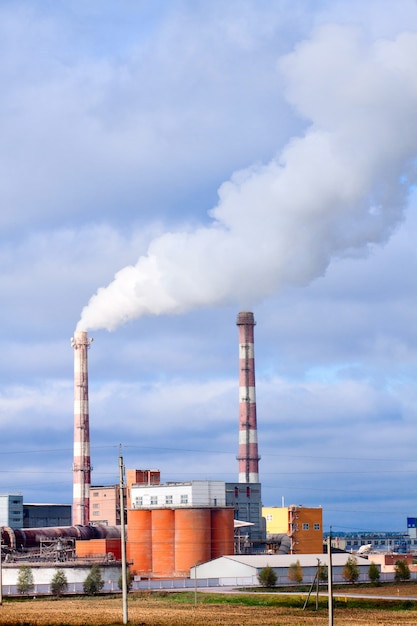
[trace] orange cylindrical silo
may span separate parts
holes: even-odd
[[[131,568],[137,575],[147,577],[151,575],[152,571],[152,542],[151,519],[151,511],[143,509],[130,509],[128,512],[128,524],[126,550],[127,560],[132,563]]]
[[[175,510],[175,574],[178,576],[188,576],[190,568],[196,564],[210,560],[211,554],[211,520],[210,509],[206,508],[186,508]]]
[[[152,509],[152,557],[153,575],[159,577],[174,575],[174,547],[175,525],[175,515],[173,509]]]
[[[213,559],[225,555],[234,555],[234,509],[230,508],[211,509],[211,558]]]

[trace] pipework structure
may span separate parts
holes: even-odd
[[[258,463],[260,459],[258,452],[256,406],[254,346],[254,327],[256,323],[252,312],[240,312],[237,317],[237,325],[239,329],[239,429],[238,468],[238,483],[259,483],[259,472]]]
[[[88,350],[93,340],[88,338],[86,331],[76,331],[71,339],[71,344],[74,349],[74,449],[73,472],[73,504],[72,515],[73,525],[80,525],[85,526],[89,524],[90,512],[90,496],[91,474],[89,419],[88,372]]]

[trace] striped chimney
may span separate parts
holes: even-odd
[[[259,483],[259,477],[258,462],[260,458],[258,454],[257,429],[254,355],[254,316],[252,312],[239,312],[236,323],[239,329],[239,366],[240,370],[239,379],[239,450],[237,459],[239,463],[239,474],[238,483]]]
[[[90,453],[89,416],[88,381],[88,349],[93,339],[88,339],[86,331],[76,331],[70,343],[74,349],[74,452],[73,475],[73,508],[72,513],[73,525],[89,525],[90,509],[90,499],[91,470]]]

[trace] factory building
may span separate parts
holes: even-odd
[[[184,506],[176,508],[167,507],[161,508],[144,508],[128,509],[128,529],[127,558],[134,572],[142,577],[162,578],[169,577],[188,577],[191,567],[197,563],[208,561],[223,554],[233,553],[234,539],[233,509],[223,507]]]
[[[209,560],[222,554],[233,553],[234,547],[234,509],[226,507],[226,496],[225,483],[221,481],[196,480],[198,481],[139,484],[128,484],[130,499],[128,505],[128,533],[127,552],[128,560],[132,562],[132,570],[142,577],[177,577],[188,576],[190,567],[196,563]],[[127,470],[128,481],[138,476],[138,471]],[[159,480],[154,474],[154,479]]]
[[[244,529],[242,537],[245,552],[258,551],[264,547],[266,535],[265,523],[262,514],[261,487],[261,483],[225,483],[226,495],[226,505],[233,507],[235,520],[249,523]],[[240,553],[244,550],[239,550]]]
[[[186,482],[168,482],[164,484],[154,485],[130,485],[130,504],[131,508],[153,508],[169,506],[175,507],[192,506],[210,506],[215,507],[226,506],[225,489],[225,483],[221,481],[197,480]]]
[[[90,524],[95,525],[97,524],[109,526],[117,526],[121,524],[120,503],[120,486],[116,484],[117,485],[105,486],[91,486],[90,491]]]
[[[23,503],[23,528],[54,527],[67,526],[71,526],[71,505],[65,504],[27,504]]]
[[[323,552],[323,538],[322,507],[313,508],[292,505],[288,507],[263,507],[262,513],[266,523],[266,540],[270,551],[279,553],[288,552],[291,554],[314,554]]]
[[[322,565],[328,565],[329,559],[327,554],[318,553],[294,556],[289,554],[261,554],[222,556],[210,562],[197,565],[190,570],[190,577],[200,579],[215,578],[219,580],[219,585],[229,586],[242,585],[259,585],[258,577],[261,570],[268,566],[277,574],[277,584],[288,584],[288,574],[291,567],[298,561],[300,565],[304,582],[312,583],[316,574],[318,561]],[[343,582],[343,570],[350,555],[345,553],[332,554],[333,580],[339,582]],[[369,581],[369,560],[358,556],[357,561],[361,581]]]

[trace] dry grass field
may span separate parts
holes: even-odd
[[[328,626],[328,612],[324,607],[315,612],[313,601],[307,610],[302,610],[303,599],[300,595],[300,608],[291,608],[279,605],[280,599],[276,596],[263,596],[262,602],[269,597],[274,604],[270,606],[248,606],[244,601],[244,597],[236,603],[230,603],[220,596],[210,598],[210,603],[206,603],[205,597],[199,595],[197,608],[194,605],[192,595],[181,601],[170,593],[165,597],[159,597],[152,594],[131,594],[129,598],[128,609],[129,624],[140,626],[268,626]],[[91,598],[87,597],[61,598],[57,600],[49,598],[6,600],[0,608],[0,624],[21,625],[105,625],[122,624],[122,603],[120,597],[100,596]],[[339,599],[336,603],[334,614],[334,626],[368,626],[417,625],[417,607],[406,610],[380,610],[376,599],[375,609],[349,608]],[[401,595],[407,595],[406,588],[401,587]],[[415,593],[415,585],[411,595]]]

